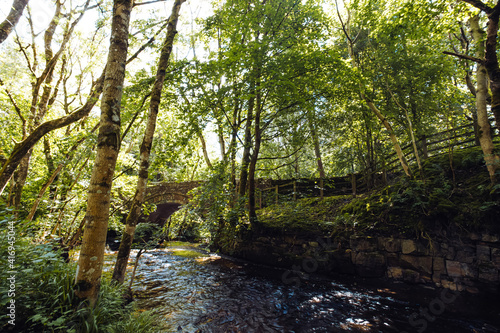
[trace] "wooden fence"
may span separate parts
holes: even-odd
[[[367,192],[373,185],[386,184],[388,180],[402,172],[402,168],[395,152],[390,154],[383,160],[378,160],[374,168],[356,174],[352,174],[342,177],[307,179],[291,179],[283,180],[261,179],[257,180],[256,189],[258,207],[264,207],[275,203],[294,200],[307,197],[322,197],[338,195],[354,195]],[[448,153],[454,150],[480,145],[473,124],[468,124],[445,131],[420,137],[417,143],[417,151],[422,161],[432,156]],[[412,143],[402,146],[403,152],[409,164],[415,163],[416,159]],[[500,143],[500,137],[493,132],[495,143]]]

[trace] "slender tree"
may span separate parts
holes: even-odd
[[[120,147],[121,102],[128,48],[128,40],[130,16],[134,0],[115,0],[113,10],[110,43],[104,81],[104,86],[101,104],[101,114],[95,161],[90,181],[87,203],[87,210],[85,218],[85,227],[76,275],[77,295],[81,298],[87,299],[91,306],[95,305],[98,295],[103,265],[106,236],[108,226],[111,190],[115,167]]]
[[[480,63],[477,65],[476,76],[477,85],[476,90],[476,107],[479,130],[480,130],[479,139],[482,150],[484,154],[484,158],[489,174],[491,182],[496,184],[496,171],[500,166],[500,157],[495,151],[495,147],[491,137],[490,124],[488,117],[487,110],[488,85],[487,68],[485,63]],[[479,22],[479,16],[477,14],[469,20],[471,29],[471,33],[476,46],[476,57],[481,59],[485,56],[484,35],[484,31],[480,29]]]
[[[168,21],[167,35],[161,51],[155,82],[152,90],[148,117],[142,143],[140,149],[140,162],[138,178],[135,194],[130,210],[125,223],[125,229],[123,233],[115,265],[113,273],[113,279],[120,284],[124,282],[127,265],[137,223],[142,211],[142,207],[145,202],[145,195],[148,178],[149,160],[156,124],[162,90],[169,61],[173,46],[175,36],[177,33],[176,28],[179,16],[180,6],[187,0],[176,0],[173,6],[171,15]]]

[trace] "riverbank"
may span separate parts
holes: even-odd
[[[251,230],[242,228],[232,242],[218,241],[220,251],[255,262],[289,269],[282,281],[297,285],[304,274],[319,273],[334,275],[341,274],[366,278],[380,278],[412,284],[419,284],[474,294],[500,295],[500,186],[490,186],[481,151],[478,147],[430,158],[424,162],[422,175],[411,179],[401,177],[388,185],[365,195],[354,198],[350,196],[304,199],[264,208],[258,212],[259,224]]]

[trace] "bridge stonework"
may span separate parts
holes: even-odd
[[[191,181],[187,182],[169,182],[153,183],[147,188],[145,197],[145,201],[149,203],[157,204],[170,203],[176,203],[182,205],[188,203],[189,199],[188,192],[193,189],[200,186],[202,182],[200,181]]]

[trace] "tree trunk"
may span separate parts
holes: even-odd
[[[488,172],[490,177],[491,183],[496,183],[496,178],[495,173],[500,165],[500,156],[494,152],[494,144],[491,137],[490,124],[487,113],[487,105],[488,87],[486,66],[483,64],[478,64],[476,75],[477,86],[476,91],[476,104],[478,124],[480,133],[479,139]],[[479,59],[484,57],[484,44],[483,40],[484,32],[480,29],[479,22],[479,16],[477,15],[469,20],[473,39],[476,44],[476,55]],[[492,102],[493,98],[494,94],[492,94]]]
[[[255,142],[254,147],[249,166],[248,177],[248,192],[249,214],[249,220],[252,226],[256,226],[258,222],[256,213],[255,190],[255,176],[258,157],[260,151],[261,141],[261,136],[262,136],[260,120],[261,118],[262,106],[260,86],[260,74],[258,74],[257,81],[258,90],[256,94],[256,102],[255,119],[254,128]]]
[[[53,174],[55,169],[54,162],[51,151],[50,143],[46,136],[45,138],[44,136],[44,152],[46,159],[48,174],[51,175]],[[49,199],[54,199],[54,195],[57,187],[52,184],[57,183],[58,177],[58,171],[57,173],[49,186],[50,186],[49,195]]]
[[[108,226],[111,191],[113,176],[120,146],[120,111],[123,88],[128,47],[128,39],[130,15],[134,0],[114,0],[110,43],[104,82],[105,82],[101,104],[101,114],[99,132],[97,142],[96,157],[89,187],[85,220],[85,229],[76,274],[77,296],[88,300],[90,305],[94,306],[97,301],[103,264],[106,236]]]
[[[202,153],[203,151],[204,158],[209,169],[212,169],[213,167],[209,157],[208,152],[206,146],[206,142],[200,128],[198,135],[202,148]]]
[[[490,80],[491,100],[491,110],[495,118],[496,127],[500,132],[500,69],[497,54],[497,42],[499,25],[500,9],[498,1],[491,14],[488,15],[488,19],[486,43],[484,56],[485,62],[485,67]],[[496,170],[500,166],[497,160],[494,166]]]
[[[32,151],[30,148],[23,156],[19,161],[19,166],[16,171],[13,177],[14,182],[13,184],[13,188],[11,189],[11,193],[9,205],[12,207],[16,208],[16,216],[18,216],[18,209],[20,206],[22,196],[22,192],[25,182],[27,178]],[[4,168],[8,166],[10,157],[4,165]],[[5,177],[5,186],[8,181]]]
[[[18,22],[23,13],[25,6],[28,4],[29,0],[14,0],[9,13],[7,17],[0,25],[0,45],[7,38],[14,28]]]
[[[174,3],[168,25],[166,39],[161,51],[156,77],[151,96],[149,112],[145,131],[140,150],[140,161],[139,174],[134,198],[126,222],[125,230],[122,237],[114,269],[113,274],[113,279],[121,284],[124,282],[127,265],[137,223],[142,212],[142,207],[144,203],[148,177],[149,159],[154,135],[163,85],[175,36],[177,34],[176,27],[178,20],[180,8],[182,4],[186,0],[176,0]]]
[[[385,117],[381,113],[371,100],[366,97],[362,92],[361,95],[372,111],[382,123],[388,132],[391,140],[396,151],[398,158],[403,169],[405,173],[408,177],[411,177],[411,172],[405,157],[399,144],[396,136],[392,127]]]
[[[248,108],[246,121],[245,128],[244,147],[240,171],[240,176],[238,194],[239,197],[244,197],[246,193],[247,184],[248,178],[248,168],[250,161],[250,152],[252,144],[252,130],[253,112],[255,100],[255,96],[251,96],[248,103]]]

